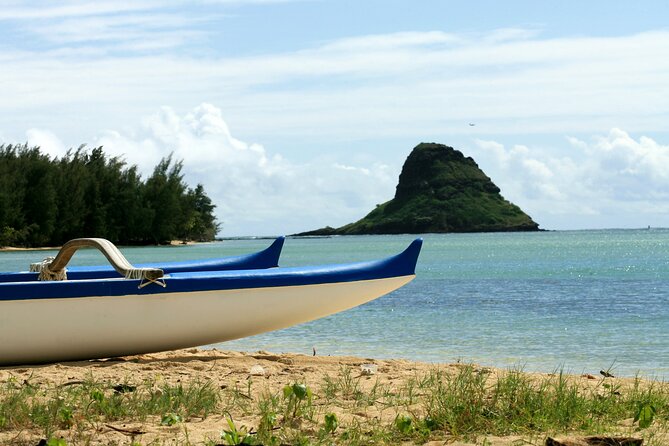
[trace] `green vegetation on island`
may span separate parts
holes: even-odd
[[[538,231],[538,224],[519,208],[502,197],[499,189],[479,167],[471,157],[466,157],[459,151],[445,145],[433,143],[421,143],[413,149],[402,168],[394,199],[379,205],[363,219],[339,228],[328,227],[303,233],[298,235],[334,235],[471,232]]]
[[[171,155],[160,161],[149,178],[143,181],[134,165],[129,167],[120,157],[108,157],[100,146],[89,151],[82,146],[60,158],[52,158],[35,147],[2,144],[0,148],[0,246],[17,246],[28,247],[60,245],[70,239],[81,237],[102,237],[119,244],[161,244],[176,240],[212,241],[219,227],[213,212],[215,207],[199,183],[194,189],[188,187],[183,180],[181,161],[174,162]]]

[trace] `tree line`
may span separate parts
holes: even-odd
[[[161,244],[177,240],[211,241],[220,227],[213,213],[215,207],[201,185],[191,188],[183,181],[182,161],[174,161],[171,155],[159,162],[150,177],[143,181],[135,165],[129,166],[120,158],[106,156],[101,146],[87,151],[83,145],[60,158],[52,158],[35,147],[1,144],[0,149],[0,246],[21,246],[28,247],[60,245],[73,238],[86,237],[102,237],[119,244]]]

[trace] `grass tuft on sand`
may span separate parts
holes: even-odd
[[[35,445],[41,440],[48,445],[254,445],[329,445],[422,444],[434,442],[454,444],[495,445],[544,444],[547,436],[609,435],[642,437],[646,446],[668,444],[669,384],[649,380],[569,375],[559,370],[550,374],[533,374],[514,369],[499,370],[467,365],[435,365],[398,361],[372,361],[378,370],[372,375],[361,358],[316,358],[298,355],[248,354],[191,350],[154,355],[145,355],[114,362],[79,362],[44,366],[0,369],[0,444]]]

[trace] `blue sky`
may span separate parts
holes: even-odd
[[[79,144],[99,145],[149,174],[160,158],[172,152],[184,162],[188,183],[201,182],[217,205],[224,235],[270,235],[341,225],[362,217],[377,204],[391,199],[404,158],[419,141],[433,141],[450,145],[473,157],[509,199],[525,210],[545,229],[669,226],[669,13],[669,2],[563,1],[341,1],[315,0],[89,1],[78,0],[24,2],[0,1],[0,143],[30,142],[57,157]]]

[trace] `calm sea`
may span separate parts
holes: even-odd
[[[548,372],[560,369],[574,373],[597,373],[604,369],[618,375],[640,375],[669,380],[669,229],[644,230],[557,231],[553,232],[425,235],[415,280],[398,291],[355,309],[291,328],[216,345],[220,348],[251,351],[262,350],[311,354],[314,347],[318,355],[352,355],[374,358],[402,358],[436,362],[474,362],[478,364]],[[282,266],[340,263],[378,258],[397,253],[409,244],[414,236],[358,236],[286,240],[281,260]],[[134,263],[204,258],[251,252],[269,246],[270,240],[228,240],[217,243],[175,247],[121,248],[129,260]],[[21,270],[52,252],[0,252],[0,271]],[[93,251],[86,250],[74,255],[75,264],[102,264],[105,258]],[[220,314],[221,325],[236,315]]]

